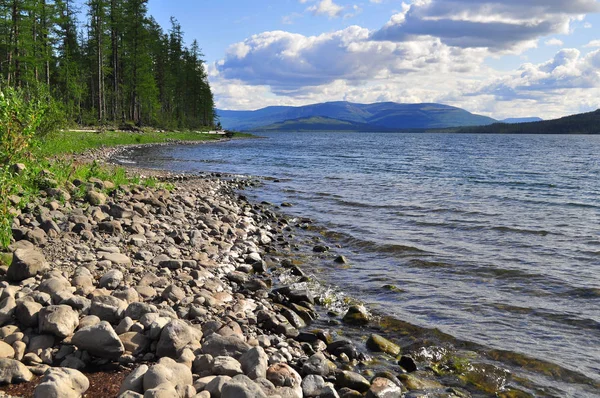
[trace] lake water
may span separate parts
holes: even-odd
[[[324,273],[328,282],[347,290],[382,313],[423,328],[436,329],[462,340],[480,345],[497,359],[518,354],[560,367],[550,375],[526,371],[553,396],[595,396],[600,377],[600,136],[572,136],[542,135],[530,136],[427,134],[281,133],[265,134],[266,138],[193,146],[152,147],[129,151],[121,156],[140,165],[188,172],[213,171],[278,178],[280,182],[270,182],[251,193],[259,199],[276,203],[291,202],[295,207],[283,209],[288,214],[310,217],[329,231],[342,248],[336,251],[350,258],[351,266]],[[391,291],[381,287],[391,283],[399,288]]]

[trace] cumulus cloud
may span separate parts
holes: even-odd
[[[519,70],[471,94],[474,95],[490,94],[495,96],[496,100],[505,101],[511,101],[519,98],[538,99],[543,96],[555,95],[557,91],[575,89],[600,89],[600,49],[583,56],[578,49],[562,49],[551,60],[537,65],[529,63],[522,65]]]
[[[506,51],[531,47],[539,37],[560,33],[568,33],[572,21],[581,19],[583,14],[600,11],[600,4],[595,0],[530,0],[526,2],[519,0],[416,0],[391,19],[384,27],[373,34],[374,40],[391,41],[405,41],[417,36],[431,36],[440,38],[445,44],[462,48],[475,47],[484,47],[494,51]]]
[[[317,4],[307,8],[307,11],[311,12],[315,15],[326,15],[330,18],[335,18],[340,16],[345,8],[333,2],[333,0],[320,0]]]
[[[584,46],[588,48],[600,47],[600,40],[593,40]]]
[[[464,49],[448,47],[435,38],[423,38],[416,41],[398,43],[369,41],[370,30],[356,26],[351,26],[346,29],[317,36],[305,36],[282,31],[267,32],[253,36],[245,41],[231,46],[226,56],[216,67],[222,77],[239,80],[249,84],[271,86],[275,92],[292,91],[302,87],[323,85],[342,79],[354,84],[373,79],[383,79],[398,74],[420,73],[469,72],[477,69],[486,53],[480,49]]]
[[[555,38],[553,38],[546,41],[545,40],[545,45],[548,46],[563,46],[564,42],[559,39]]]

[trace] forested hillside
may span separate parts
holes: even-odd
[[[190,46],[184,46],[182,27],[173,18],[167,33],[148,13],[146,0],[88,0],[82,9],[77,9],[73,0],[0,0],[0,86],[49,92],[69,121],[87,125],[132,123],[168,128],[195,128],[212,125],[214,121],[214,103],[198,42],[194,40]]]

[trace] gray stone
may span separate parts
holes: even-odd
[[[139,393],[144,393],[143,380],[144,376],[149,369],[147,365],[144,364],[139,366],[126,377],[123,382],[120,389],[119,394],[121,394],[127,391],[131,391]]]
[[[252,380],[259,378],[266,378],[266,373],[268,366],[268,357],[263,348],[259,346],[250,349],[240,357],[239,361],[241,364],[243,372],[247,376]]]
[[[232,377],[243,373],[242,371],[241,364],[235,359],[230,357],[222,356],[218,356],[213,359],[212,368],[212,374],[217,375],[224,375]]]
[[[92,299],[90,310],[90,314],[98,316],[101,320],[106,321],[112,324],[118,324],[122,318],[123,313],[127,307],[127,303],[124,301],[112,296],[97,296]]]
[[[238,375],[224,384],[221,391],[221,398],[265,398],[268,396],[263,391],[260,386],[249,378],[243,375]]]
[[[96,325],[83,328],[76,332],[72,339],[72,343],[81,350],[84,350],[95,356],[110,359],[119,359],[125,350],[121,341],[109,323],[104,321]]]
[[[380,377],[376,377],[373,381],[366,395],[367,398],[402,398],[402,391],[401,387],[396,384],[389,379]]]
[[[14,298],[9,296],[0,301],[0,327],[12,320],[13,315],[15,312],[17,304]]]
[[[43,307],[42,305],[34,301],[30,301],[20,301],[17,305],[15,313],[16,318],[22,327],[33,327],[38,325],[38,318],[39,312]]]
[[[40,333],[47,333],[52,334],[62,339],[73,334],[79,323],[79,318],[77,313],[70,307],[66,305],[53,305],[41,309],[39,313],[39,329]]]
[[[309,358],[304,364],[302,368],[303,374],[308,375],[319,375],[325,377],[333,374],[336,370],[336,366],[331,360],[327,359],[323,353],[316,353]]]
[[[340,388],[346,387],[363,393],[367,392],[370,388],[370,384],[364,377],[357,373],[349,371],[340,371],[336,376],[336,386]]]
[[[239,338],[235,336],[221,336],[215,333],[206,338],[202,347],[202,352],[205,354],[209,354],[214,357],[219,356],[229,356],[237,359],[241,357],[244,353],[250,349],[250,346]]]
[[[91,190],[87,192],[86,199],[88,203],[94,206],[102,205],[106,203],[106,197],[103,193],[92,190]]]
[[[89,389],[89,381],[86,376],[77,370],[66,368],[50,368],[43,376],[40,384],[34,389],[34,398],[80,398]]]
[[[43,254],[35,249],[18,249],[13,253],[13,257],[11,265],[8,270],[7,277],[10,281],[14,281],[18,282],[36,275],[47,269],[49,267]]]
[[[144,390],[152,389],[164,383],[168,383],[173,386],[182,385],[184,386],[193,384],[193,378],[190,368],[185,365],[181,364],[170,358],[165,357],[160,359],[158,363],[153,366],[147,371],[143,377],[143,384]]]
[[[106,273],[102,276],[99,282],[99,288],[105,288],[113,290],[116,289],[123,280],[124,276],[122,272],[116,269],[112,269]]]
[[[308,398],[319,397],[321,394],[322,390],[326,387],[327,383],[325,381],[322,376],[316,375],[308,375],[303,379],[301,384],[304,397]]]
[[[162,329],[155,353],[160,357],[166,357],[177,358],[181,351],[185,347],[194,340],[194,336],[187,323],[181,320],[173,320]]]
[[[30,381],[33,377],[33,375],[29,369],[25,365],[19,361],[12,359],[0,358],[0,384],[13,384]]]
[[[130,266],[132,263],[131,259],[127,256],[123,254],[119,253],[106,253],[101,257],[105,260],[111,261],[114,264],[124,266]]]
[[[204,391],[209,391],[211,398],[221,398],[224,385],[232,379],[228,376],[216,376],[204,387]]]
[[[347,311],[343,318],[343,322],[353,325],[363,325],[368,324],[370,320],[370,316],[367,311],[365,307],[361,305],[352,305]]]

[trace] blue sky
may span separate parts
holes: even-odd
[[[551,118],[600,108],[600,0],[251,0],[200,1],[196,0],[149,0],[149,12],[167,29],[170,16],[176,17],[182,25],[187,43],[197,38],[204,53],[218,107],[225,109],[254,109],[269,105],[300,105],[324,101],[343,100],[366,103],[385,101],[408,102],[440,102],[498,118],[528,116]]]

